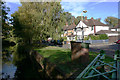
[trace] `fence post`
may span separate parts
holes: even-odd
[[[117,80],[120,80],[120,51],[118,50],[116,51],[117,55]]]
[[[117,61],[118,51],[116,51],[114,57],[114,62],[113,66],[116,67],[117,67]],[[115,72],[113,72],[112,75],[112,79],[117,79],[117,71]]]
[[[100,61],[104,62],[105,56],[105,52],[106,51],[102,50],[100,52],[101,58],[100,56]],[[102,65],[100,71],[103,72],[104,72],[104,65]],[[101,77],[101,76],[100,75],[100,77]]]

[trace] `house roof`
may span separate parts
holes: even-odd
[[[112,29],[116,29],[120,28],[120,24],[119,22],[116,26],[109,28]]]
[[[112,33],[119,33],[117,31],[113,31],[107,30],[101,30],[96,33],[97,34],[101,34]]]
[[[66,37],[75,37],[77,35],[69,35]]]
[[[94,26],[92,25],[99,26],[109,26],[97,20],[93,19],[86,19],[88,20],[84,20],[83,23],[84,23],[88,26]]]
[[[71,30],[75,28],[76,26],[74,22],[73,24],[64,26],[63,29],[66,30]]]

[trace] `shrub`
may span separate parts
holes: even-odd
[[[108,36],[106,34],[102,34],[98,36],[100,37],[98,38],[103,39],[108,39]]]
[[[84,40],[89,40],[90,37],[91,39],[92,40],[99,40],[108,39],[108,36],[105,34],[102,34],[98,35],[90,35],[84,38]]]

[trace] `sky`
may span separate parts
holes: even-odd
[[[73,16],[78,17],[76,16],[81,16],[81,12],[84,10],[87,10],[87,13],[83,13],[83,16],[87,16],[89,20],[92,16],[94,19],[101,18],[101,22],[105,23],[104,20],[106,18],[109,16],[117,17],[118,19],[118,2],[86,2],[88,1],[84,2],[79,1],[81,2],[73,2],[75,1],[69,2],[63,1],[60,3],[62,6],[62,10],[63,8],[65,12],[70,12]],[[8,2],[7,1],[6,6],[10,7],[10,11],[8,16],[10,17],[11,14],[18,10],[18,7],[21,6],[20,2],[18,1],[16,2]]]

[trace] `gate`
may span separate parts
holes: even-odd
[[[75,80],[120,80],[120,51],[118,50],[115,52],[114,59],[113,61],[108,63],[104,62],[105,58],[105,53],[102,49],[100,52],[100,54],[98,54],[96,58],[84,69],[82,73],[79,74]],[[107,67],[107,69],[104,68]]]

